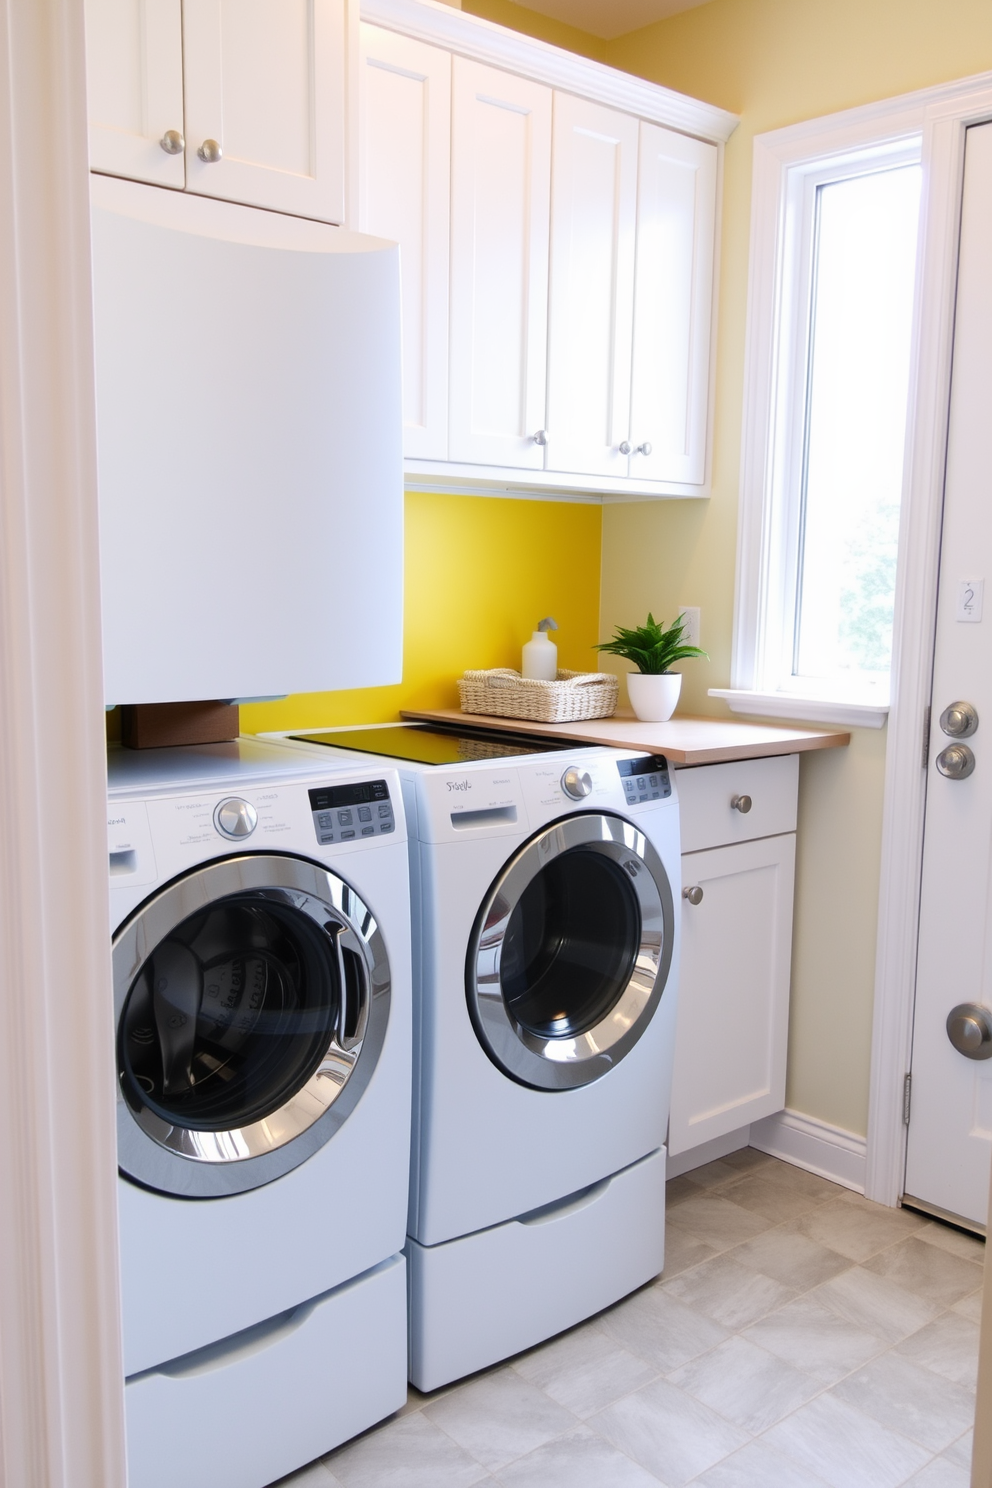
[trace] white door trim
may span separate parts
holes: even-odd
[[[54,1488],[123,1488],[125,1480],[121,1346],[117,1255],[114,1045],[110,980],[104,724],[102,698],[83,0],[0,0],[0,68],[3,78],[0,141],[0,523],[0,1127],[0,1423],[0,1482]]]
[[[901,1198],[905,1160],[906,1130],[903,1119],[904,1080],[910,1069],[926,783],[924,760],[926,712],[930,700],[958,250],[966,127],[992,118],[992,74],[985,74],[934,90],[923,120],[924,197],[903,515],[900,543],[884,797],[871,1075],[865,1190],[868,1198],[892,1206]]]

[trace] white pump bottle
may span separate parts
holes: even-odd
[[[533,632],[531,640],[523,646],[521,674],[524,679],[552,681],[556,679],[558,666],[556,645],[552,642],[546,632],[559,629],[553,617],[546,617],[540,621],[537,629]]]

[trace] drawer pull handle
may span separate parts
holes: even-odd
[[[682,897],[692,905],[695,906],[701,903],[704,897],[702,888],[698,886],[687,886],[682,889]]]
[[[743,814],[749,813],[752,808],[752,798],[748,795],[735,795],[732,799],[730,804],[732,808]]]

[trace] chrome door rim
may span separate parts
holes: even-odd
[[[577,813],[545,828],[521,847],[494,881],[480,909],[469,945],[466,970],[467,1004],[477,1035],[490,1058],[504,1073],[532,1088],[553,1091],[576,1088],[600,1078],[624,1059],[646,1031],[665,989],[672,961],[674,910],[671,888],[662,860],[647,838],[627,819],[608,813]],[[503,996],[500,974],[502,947],[511,916],[525,889],[550,861],[576,848],[605,854],[627,870],[641,912],[641,936],[633,969],[622,992],[603,1018],[586,1030],[572,1037],[541,1037],[516,1021]]]
[[[304,1162],[333,1136],[354,1109],[368,1084],[382,1048],[389,1014],[392,981],[383,936],[369,908],[346,881],[322,866],[305,859],[279,854],[247,854],[206,863],[164,887],[142,904],[114,936],[112,947],[116,1038],[127,996],[143,965],[167,936],[189,917],[235,895],[277,903],[323,921],[330,917],[342,924],[341,941],[362,956],[368,979],[367,1020],[360,1040],[340,1042],[335,1029],[320,1064],[305,1085],[266,1118],[222,1131],[203,1131],[170,1124],[146,1106],[136,1106],[123,1090],[119,1072],[117,1086],[118,1163],[122,1173],[146,1187],[183,1197],[213,1197],[243,1192],[271,1181]]]

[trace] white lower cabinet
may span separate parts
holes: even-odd
[[[683,819],[683,842],[698,849],[683,853],[682,941],[678,1020],[668,1150],[674,1156],[737,1130],[784,1108],[789,1014],[798,759],[794,756],[680,770],[678,777]],[[751,821],[756,832],[774,832],[742,840]]]

